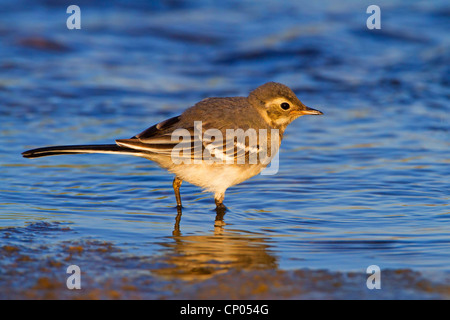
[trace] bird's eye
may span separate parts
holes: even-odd
[[[283,110],[288,110],[290,107],[289,103],[285,102],[284,102],[280,105]]]

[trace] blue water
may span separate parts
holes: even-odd
[[[429,275],[446,274],[450,271],[450,159],[449,155],[450,9],[448,2],[377,1],[382,13],[381,30],[366,29],[368,1],[287,1],[234,1],[222,3],[201,0],[194,5],[179,2],[135,3],[117,1],[94,5],[80,0],[82,30],[66,29],[67,8],[53,1],[1,2],[0,18],[0,245],[4,250],[0,270],[3,297],[24,297],[23,291],[48,274],[35,268],[50,258],[64,266],[76,263],[95,280],[128,276],[133,282],[143,269],[131,261],[147,261],[145,268],[156,284],[150,298],[171,297],[174,293],[163,286],[183,279],[207,284],[209,279],[238,270],[293,272],[300,270],[327,270],[330,274],[354,272],[364,274],[369,265],[378,265],[383,270],[409,270]],[[32,148],[51,145],[110,143],[119,138],[128,138],[158,122],[178,114],[204,97],[247,95],[249,91],[270,80],[288,84],[305,104],[324,112],[324,116],[301,117],[288,127],[282,144],[278,174],[255,177],[227,191],[225,203],[229,209],[223,220],[216,223],[213,196],[185,182],[181,190],[184,207],[178,229],[175,225],[176,211],[171,176],[143,158],[107,155],[82,155],[24,159],[19,153]],[[107,243],[120,252],[121,263],[110,271],[99,268],[112,257],[95,256],[95,243]],[[75,254],[64,249],[70,245],[84,247],[84,256],[73,262]],[[50,269],[54,277],[63,282],[67,274]],[[355,295],[336,292],[332,297],[347,298]],[[20,274],[9,274],[18,265],[22,268]],[[66,289],[56,293],[70,299]],[[23,256],[31,257],[31,262],[20,262]],[[423,298],[420,290],[414,298]]]

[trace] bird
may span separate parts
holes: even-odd
[[[174,175],[173,187],[178,208],[182,208],[180,190],[183,180],[214,194],[216,208],[226,208],[223,203],[226,190],[260,173],[270,162],[278,152],[285,129],[293,121],[302,115],[323,115],[321,111],[305,106],[288,86],[275,82],[268,82],[251,91],[248,96],[228,97],[212,97],[204,99],[187,109],[181,114],[158,123],[130,138],[116,140],[114,144],[51,146],[29,150],[22,153],[24,158],[35,158],[56,155],[101,153],[108,154],[123,154],[141,157],[151,160]]]

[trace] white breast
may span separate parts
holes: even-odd
[[[195,185],[202,187],[206,192],[223,193],[229,187],[240,183],[258,174],[265,167],[260,164],[251,165],[221,164],[191,164],[189,165],[185,164],[183,165],[177,165],[170,168],[169,170],[183,180]]]

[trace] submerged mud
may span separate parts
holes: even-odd
[[[258,267],[240,268],[232,264],[224,269],[225,262],[209,261],[204,266],[191,264],[192,258],[186,253],[180,252],[178,256],[172,255],[155,257],[138,255],[119,249],[112,243],[91,239],[52,241],[52,238],[62,233],[70,238],[77,235],[68,224],[41,222],[31,224],[24,228],[10,228],[0,230],[0,238],[10,240],[11,244],[0,247],[0,299],[205,299],[209,300],[218,299],[450,299],[450,278],[431,279],[419,272],[407,269],[382,270],[381,290],[369,290],[366,285],[368,275],[363,272],[341,272],[303,269],[293,270],[279,270],[271,263]],[[78,265],[81,270],[80,284],[82,289],[69,289],[66,282],[72,273],[66,273],[69,265]],[[36,234],[48,236],[46,243],[41,243],[33,238]]]

